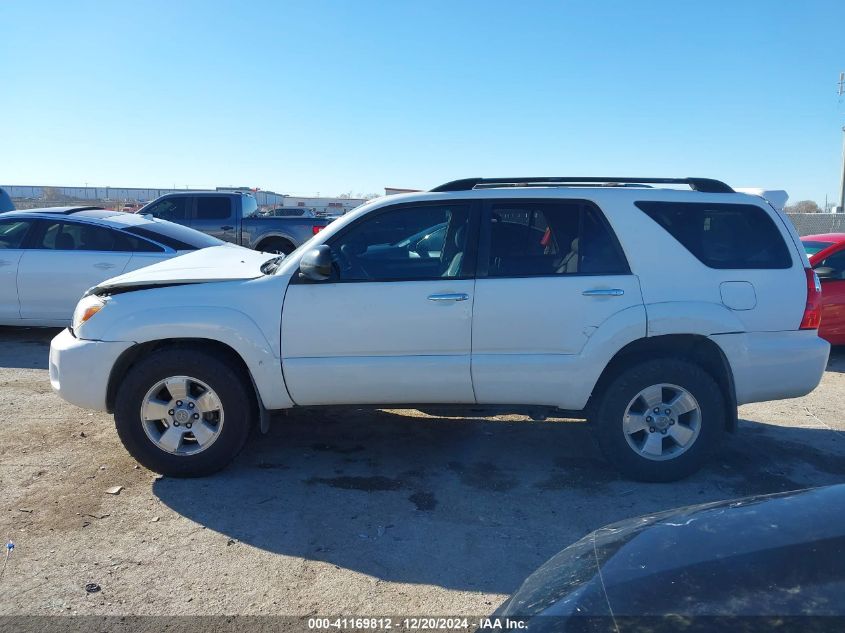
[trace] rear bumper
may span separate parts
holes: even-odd
[[[107,411],[106,396],[110,374],[119,356],[135,343],[129,342],[108,342],[77,339],[69,330],[65,329],[51,341],[49,363],[49,370],[51,385],[61,398],[82,408]]]
[[[819,384],[827,365],[831,345],[819,337],[815,330],[801,330],[796,331],[725,334],[710,336],[724,352],[732,368],[738,404],[798,397],[808,394]]]

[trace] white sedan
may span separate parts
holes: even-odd
[[[56,207],[0,213],[0,325],[37,326],[49,327],[70,325],[75,305],[86,290],[109,278],[202,248],[223,245],[220,240],[181,225],[148,217],[91,207]]]

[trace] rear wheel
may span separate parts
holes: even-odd
[[[617,375],[606,388],[597,408],[595,422],[599,443],[608,460],[626,476],[643,481],[673,481],[687,476],[698,470],[720,441],[725,429],[724,398],[716,381],[699,366],[680,359],[657,359],[632,365]]]
[[[281,238],[270,238],[261,243],[257,249],[262,252],[288,255],[294,251],[296,247],[288,240]]]
[[[243,377],[219,358],[205,351],[189,348],[180,348],[154,352],[130,368],[116,395],[114,416],[118,435],[129,453],[139,462],[153,471],[172,476],[189,477],[206,475],[225,467],[240,451],[248,436],[253,416],[253,403]]]

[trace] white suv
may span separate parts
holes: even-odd
[[[319,405],[490,405],[492,410],[523,411],[540,418],[550,414],[586,417],[610,463],[628,476],[653,481],[675,480],[696,470],[725,434],[736,429],[738,404],[805,395],[820,383],[830,346],[818,336],[820,287],[788,219],[761,197],[737,193],[721,182],[708,179],[538,178],[472,179],[455,181],[426,192],[378,199],[337,220],[285,259],[227,246],[207,249],[118,277],[90,290],[77,307],[72,327],[53,339],[50,357],[51,384],[65,400],[83,407],[114,412],[118,433],[128,451],[149,469],[170,475],[197,476],[222,468],[240,451],[253,424],[266,431],[270,411]]]

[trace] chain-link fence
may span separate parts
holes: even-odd
[[[787,213],[786,215],[790,218],[801,236],[826,233],[841,232],[845,232],[845,213],[841,214],[823,213]]]

